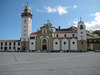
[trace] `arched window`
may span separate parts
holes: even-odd
[[[46,43],[46,39],[43,39],[43,43]]]
[[[72,36],[74,37],[76,35],[73,34]]]
[[[80,29],[83,29],[83,27],[84,26],[80,25]]]
[[[58,37],[58,33],[56,36]]]
[[[63,36],[66,37],[66,34]]]

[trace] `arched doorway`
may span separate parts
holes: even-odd
[[[47,50],[47,45],[42,45],[42,50]]]
[[[47,39],[45,37],[42,41],[42,50],[47,50]]]

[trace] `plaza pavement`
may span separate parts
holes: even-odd
[[[47,53],[24,53],[20,52],[22,53],[8,52],[0,52],[0,75],[100,75],[100,52],[92,52],[76,53],[51,53],[50,55]]]

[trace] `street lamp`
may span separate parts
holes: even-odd
[[[51,26],[50,20],[47,20],[49,28],[49,56],[50,54],[50,24]]]

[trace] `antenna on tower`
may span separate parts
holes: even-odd
[[[47,20],[47,23],[50,24],[50,20]]]
[[[27,4],[28,6],[28,1]]]

